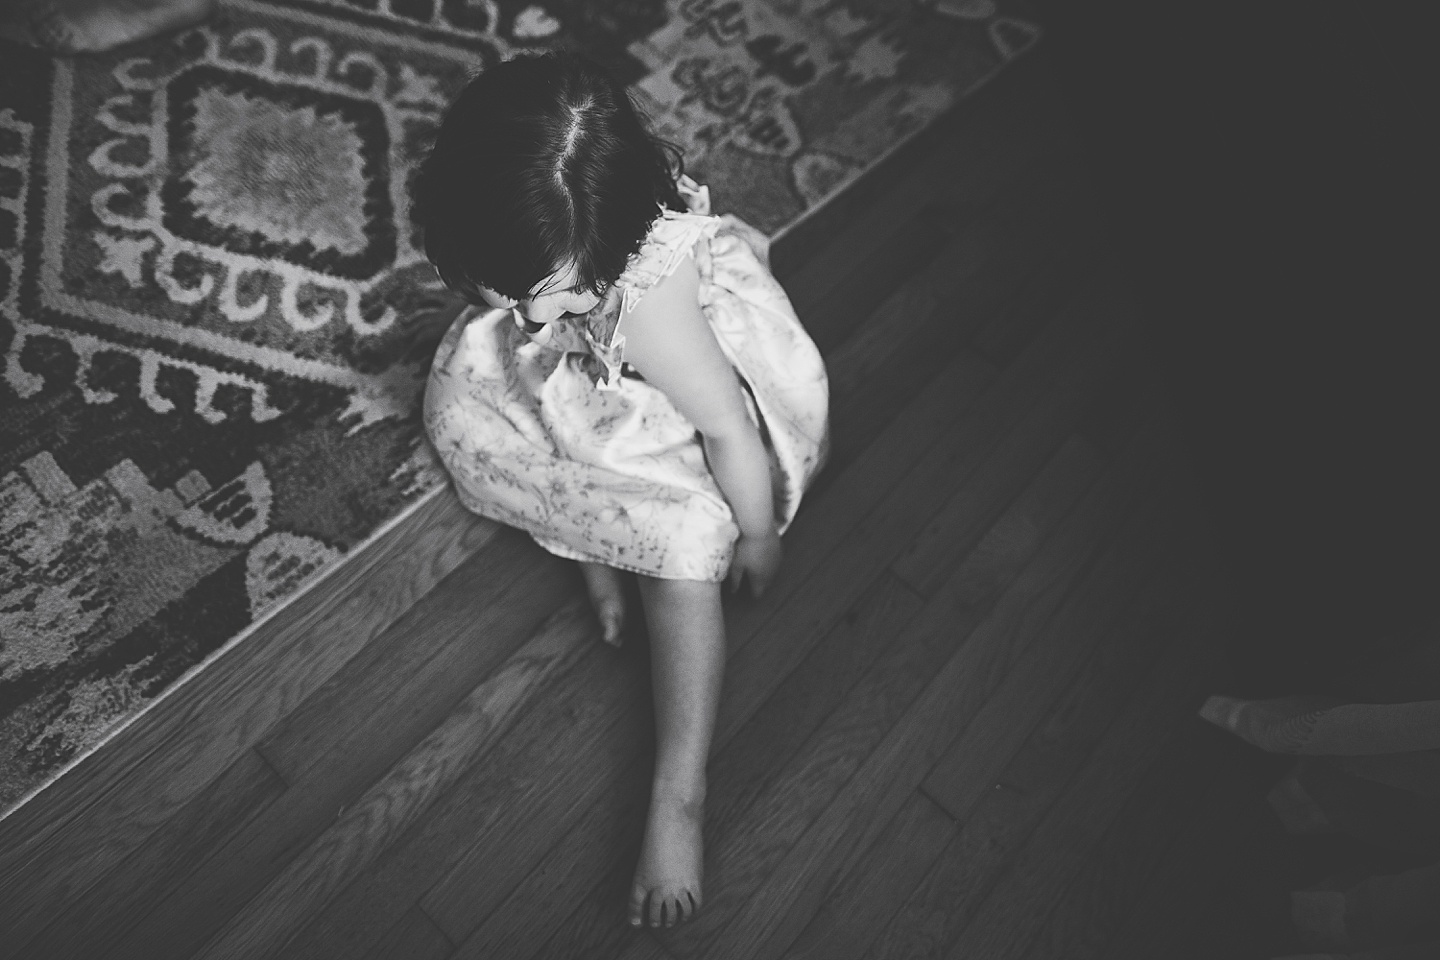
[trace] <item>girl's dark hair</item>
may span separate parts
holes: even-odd
[[[478,302],[480,285],[517,300],[526,299],[541,280],[574,262],[580,288],[599,294],[621,274],[629,257],[638,250],[661,206],[686,210],[674,183],[681,170],[679,150],[650,134],[624,89],[599,66],[575,54],[549,54],[506,61],[471,79],[449,110],[417,180],[415,214],[424,235],[425,252],[449,287]]]

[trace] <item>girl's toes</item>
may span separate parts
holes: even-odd
[[[683,922],[692,922],[696,917],[700,909],[700,900],[695,894],[688,890],[683,895],[688,908],[684,911]]]
[[[663,926],[665,917],[665,899],[657,893],[652,891],[648,901],[647,922],[650,927],[657,928]]]
[[[647,889],[642,885],[636,882],[632,887],[629,900],[628,911],[629,922],[633,926],[641,926],[645,921],[645,916],[647,905]]]
[[[597,613],[602,629],[602,638],[606,643],[617,647],[621,645],[621,633],[623,626],[623,609],[617,604],[612,606],[608,604]]]
[[[625,604],[619,571],[599,563],[581,562],[580,567],[592,608],[601,628],[603,640],[609,645],[620,646],[625,617]]]

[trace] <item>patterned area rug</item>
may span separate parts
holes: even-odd
[[[61,61],[0,42],[0,810],[10,809],[313,578],[442,481],[421,436],[417,409],[427,364],[441,331],[424,320],[438,293],[408,220],[408,183],[445,104],[467,75],[522,50],[564,45],[584,49],[623,76],[662,134],[684,147],[692,174],[711,185],[717,205],[770,232],[794,221],[1037,40],[1038,29],[1003,0],[954,1],[948,17],[906,0],[373,0],[225,0],[220,13],[204,27],[104,57]]]

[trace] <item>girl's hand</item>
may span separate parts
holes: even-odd
[[[736,544],[727,580],[729,586],[732,591],[738,590],[743,576],[748,574],[752,595],[758,598],[765,592],[778,569],[782,555],[781,539],[778,533],[772,528],[769,533],[758,537],[753,537],[742,534]]]

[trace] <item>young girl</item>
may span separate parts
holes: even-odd
[[[572,55],[551,55],[504,62],[472,80],[450,109],[417,184],[417,212],[428,254],[445,283],[475,305],[461,313],[438,348],[425,400],[426,429],[467,508],[528,532],[544,549],[579,562],[605,641],[618,644],[624,616],[621,571],[636,573],[651,641],[657,755],[647,825],[629,903],[630,923],[667,926],[692,918],[701,904],[701,832],[707,758],[726,659],[721,581],[762,593],[781,562],[780,537],[826,453],[828,388],[822,360],[763,261],[763,237],[735,219],[710,216],[707,191],[679,173],[678,156],[648,134],[624,90],[596,66]]]

